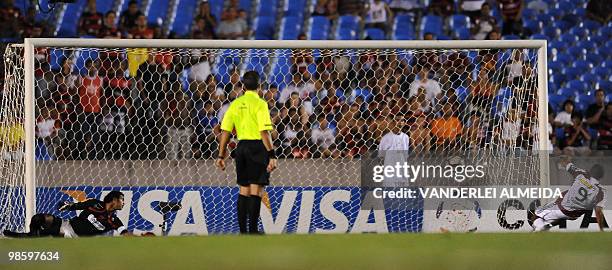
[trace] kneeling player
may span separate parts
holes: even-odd
[[[121,210],[124,205],[124,196],[122,192],[116,191],[111,191],[104,197],[103,201],[92,199],[72,204],[65,203],[59,207],[59,211],[76,210],[82,210],[81,214],[69,220],[65,220],[50,214],[36,214],[31,219],[29,233],[19,233],[6,230],[3,232],[6,237],[42,237],[46,236],[61,237],[69,237],[105,235],[113,231],[124,236],[130,234],[119,218],[115,214],[117,210]]]
[[[600,184],[598,180],[603,177],[603,168],[599,165],[594,165],[589,172],[577,167],[568,160],[563,160],[559,163],[574,177],[574,181],[569,189],[563,193],[563,197],[556,200],[556,201],[540,207],[536,210],[532,226],[535,231],[545,231],[565,220],[574,220],[585,214],[590,213],[593,208],[596,214],[596,220],[601,231],[604,229],[603,207],[605,203],[605,190]]]

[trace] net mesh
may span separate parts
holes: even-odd
[[[381,214],[387,231],[419,231],[423,221],[422,209],[415,208],[401,213],[386,211],[370,213],[359,206],[359,158],[378,149],[382,137],[403,121],[401,131],[410,136],[409,152],[413,156],[436,154],[460,158],[476,157],[489,164],[488,184],[511,185],[539,182],[538,163],[529,153],[537,149],[537,54],[535,49],[263,49],[171,49],[38,47],[35,51],[36,154],[37,212],[49,212],[68,219],[77,213],[57,213],[57,202],[100,198],[111,189],[121,189],[126,195],[126,206],[118,215],[131,230],[160,232],[164,218],[170,221],[170,234],[237,232],[234,211],[237,192],[234,170],[219,171],[214,168],[220,122],[231,101],[243,93],[240,78],[245,71],[256,70],[262,77],[262,97],[267,101],[275,128],[272,137],[280,162],[264,195],[261,226],[268,232],[299,232],[383,230],[369,224]],[[2,187],[0,197],[2,228],[23,229],[23,141],[12,138],[9,132],[2,132]],[[3,93],[0,129],[5,130],[23,123],[23,48],[9,47],[5,55],[6,83]],[[176,201],[184,204],[181,210],[163,215],[157,205],[158,201]],[[230,150],[236,147],[235,137],[230,143]]]

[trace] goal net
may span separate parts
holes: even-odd
[[[232,43],[156,41],[141,49],[129,41],[72,40],[77,43],[37,43],[29,56],[24,46],[9,46],[4,54],[5,78],[0,111],[0,150],[2,154],[0,182],[0,229],[26,230],[27,219],[34,213],[46,212],[65,218],[75,217],[76,212],[57,212],[58,202],[101,198],[110,190],[121,190],[125,195],[125,208],[117,213],[130,230],[162,234],[162,223],[170,235],[236,233],[238,229],[235,214],[237,190],[231,157],[228,171],[219,171],[214,166],[218,145],[219,124],[230,102],[243,93],[240,78],[245,71],[255,70],[262,76],[261,95],[267,101],[275,128],[272,135],[280,163],[263,195],[260,228],[268,233],[359,232],[418,232],[423,227],[423,202],[417,199],[404,209],[364,206],[360,177],[361,161],[379,150],[381,140],[385,134],[403,132],[409,136],[408,152],[411,157],[440,156],[453,165],[475,159],[487,164],[487,185],[538,185],[544,181],[540,161],[535,151],[542,148],[540,127],[546,126],[546,108],[542,108],[538,74],[538,45],[521,46],[517,43],[484,43],[484,48],[449,42],[450,47],[408,46],[420,43],[385,43],[379,48],[366,41],[367,49],[351,48],[348,43],[280,43],[268,48],[264,45],[231,47]],[[160,202],[174,202],[182,204],[181,210],[166,213],[160,207]],[[27,71],[26,59],[32,59],[33,67]],[[31,115],[26,115],[28,104],[34,105]],[[34,86],[26,88],[29,73]],[[233,149],[237,142],[233,137],[229,147]],[[35,188],[31,195],[26,192],[31,185]]]

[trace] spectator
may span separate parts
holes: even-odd
[[[105,90],[106,104],[104,110],[102,131],[104,131],[103,138],[109,139],[103,140],[111,143],[105,143],[103,147],[106,159],[120,159],[127,158],[126,151],[126,127],[128,114],[133,114],[130,93],[132,81],[125,77],[125,62],[120,62],[114,71],[109,74],[109,79]]]
[[[592,128],[597,129],[600,124],[601,117],[605,115],[605,92],[602,88],[595,91],[595,102],[588,107],[586,111],[586,123]]]
[[[586,10],[586,17],[590,19],[594,20],[604,25],[608,23],[612,17],[612,6],[608,0],[590,0],[587,5]]]
[[[589,147],[591,138],[590,134],[588,133],[583,125],[582,119],[582,115],[579,113],[572,113],[571,118],[572,125],[567,126],[564,130],[565,138],[562,143],[562,149],[564,154],[570,155],[583,154],[587,154],[591,152]]]
[[[102,153],[95,148],[102,145],[97,144],[100,140],[98,129],[98,125],[101,120],[101,116],[103,100],[103,79],[98,74],[97,69],[91,59],[88,59],[85,65],[87,74],[80,79],[78,90],[79,99],[80,99],[79,108],[82,113],[79,116],[79,122],[81,125],[81,131],[85,145],[78,148],[86,150],[80,155],[80,159],[95,159],[97,151],[98,152]]]
[[[152,39],[154,36],[154,30],[147,25],[147,19],[145,15],[140,15],[137,20],[136,23],[136,27],[132,28],[128,35],[128,38],[139,39]]]
[[[58,124],[57,112],[46,107],[42,107],[40,110],[40,115],[37,119],[35,130],[37,145],[37,149],[40,146],[44,148],[46,154],[45,159],[55,159],[55,148],[57,144],[59,123]]]
[[[555,116],[553,125],[556,127],[568,127],[573,125],[574,124],[572,120],[572,114],[574,114],[574,103],[573,101],[568,99],[563,104],[563,111],[562,111]]]
[[[309,120],[309,115],[308,111],[299,97],[297,93],[293,92],[290,97],[284,104],[283,108],[281,110],[281,117],[283,118],[287,115],[288,111],[292,109],[296,109],[297,114],[303,127],[306,127]]]
[[[476,150],[480,148],[485,146],[486,140],[486,123],[481,122],[481,115],[477,112],[475,112],[470,115],[468,123],[466,124],[465,133],[465,144],[467,149],[471,149]]]
[[[387,3],[381,0],[370,0],[369,5],[367,5],[366,16],[367,14],[365,28],[378,28],[386,32],[389,30],[388,27],[391,24],[393,15]]]
[[[136,0],[131,0],[128,5],[128,9],[121,14],[120,19],[119,27],[122,32],[128,32],[137,26],[137,21],[143,14],[138,8],[138,4]]]
[[[521,80],[523,80],[524,76],[527,72],[527,67],[524,62],[525,54],[520,49],[516,49],[512,51],[512,58],[510,62],[506,67],[508,74],[507,78],[509,78],[507,82],[511,85],[517,86],[521,86]],[[519,88],[522,89],[524,88]]]
[[[428,153],[431,147],[431,138],[430,131],[428,128],[427,119],[425,115],[422,114],[417,116],[414,123],[410,127],[410,139],[412,143],[412,147],[413,151],[416,155]]]
[[[238,17],[237,9],[230,7],[225,12],[221,22],[218,26],[217,31],[217,36],[222,39],[246,39],[248,36],[248,27],[247,22],[242,19]]]
[[[48,30],[44,23],[36,19],[36,12],[37,12],[35,7],[29,7],[27,10],[26,16],[23,18],[21,30],[22,31],[21,36],[24,38],[30,37],[31,38],[37,38],[47,34]]]
[[[409,91],[409,96],[411,97],[417,95],[419,88],[424,88],[426,93],[426,99],[430,102],[435,105],[438,99],[442,98],[442,92],[440,84],[435,79],[429,79],[430,68],[428,65],[424,65],[419,72],[414,81],[410,84]]]
[[[195,130],[196,140],[194,147],[195,157],[198,158],[209,158],[213,156],[213,152],[217,149],[217,138],[220,133],[219,124],[219,120],[216,116],[213,103],[209,101],[206,101],[198,113],[197,118],[198,122]]]
[[[507,112],[507,116],[503,118],[500,135],[501,144],[507,148],[508,150],[513,147],[517,146],[517,138],[519,137],[521,130],[521,120],[519,114],[514,107]]]
[[[112,11],[108,11],[105,16],[103,25],[98,33],[98,37],[101,38],[117,38],[117,39],[122,37],[121,33],[115,24],[115,20],[116,16],[114,12]]]
[[[300,73],[293,74],[293,78],[292,82],[281,91],[278,102],[285,103],[291,95],[292,97],[293,93],[297,94],[299,98],[304,99],[309,97],[310,93],[314,92],[315,88],[313,83],[309,81],[304,81]]]
[[[339,16],[338,11],[338,0],[318,0],[315,6],[313,11],[312,16],[326,16],[329,20],[333,20],[337,18]]]
[[[543,0],[532,0],[527,4],[527,8],[535,11],[541,13],[547,13],[549,8],[547,2]]]
[[[208,78],[211,73],[212,68],[211,67],[214,58],[211,53],[205,50],[194,49],[192,51],[190,63],[193,63],[189,71],[188,78],[192,84],[193,83],[200,84],[205,82]]]
[[[487,0],[459,0],[458,6],[461,13],[469,17],[470,17],[471,21],[474,21],[481,13],[482,5],[487,2],[485,1]]]
[[[399,14],[402,13],[418,12],[420,10],[421,6],[421,1],[419,0],[392,0],[389,4],[390,9],[395,13]]]
[[[446,102],[443,106],[443,116],[434,120],[431,125],[431,132],[433,139],[436,143],[436,150],[440,152],[442,151],[455,150],[459,145],[459,139],[463,132],[463,128],[461,123],[459,119],[453,114],[453,109],[452,104]]]
[[[205,1],[201,1],[199,6],[198,13],[195,17],[196,22],[201,19],[204,19],[205,29],[206,30],[203,31],[211,33],[214,37],[214,30],[217,26],[217,18],[211,13],[210,6],[207,0],[203,0]]]
[[[182,90],[180,84],[171,84],[170,91],[160,105],[165,125],[168,129],[167,141],[164,148],[166,153],[166,159],[174,160],[179,159],[188,159],[192,157],[191,149],[192,151],[191,138],[193,131],[192,114],[193,104]]]
[[[214,29],[205,18],[198,18],[197,20],[196,18],[196,23],[193,28],[190,38],[195,39],[215,39],[216,37],[214,31]]]
[[[503,21],[502,35],[522,35],[522,11],[524,7],[524,0],[498,0],[499,7],[502,15]]]
[[[329,128],[329,123],[324,114],[320,114],[317,119],[319,124],[311,130],[311,142],[315,145],[311,151],[315,157],[321,157],[326,158],[332,155],[333,144],[335,140],[334,130]]]
[[[358,16],[363,12],[364,8],[364,4],[362,0],[338,0],[338,10],[340,13],[340,15],[351,15]]]
[[[311,50],[303,49],[297,49],[292,51],[291,58],[291,73],[294,74],[298,73],[301,75],[309,72],[307,67],[314,62],[314,58],[313,58]]]
[[[501,35],[498,30],[494,29],[495,30],[490,31],[487,36],[486,39],[487,40],[499,40],[501,39]]]
[[[607,103],[605,113],[600,118],[599,124],[597,128],[598,135],[597,148],[601,150],[612,150],[612,103]]]
[[[78,31],[79,36],[87,36],[98,37],[100,30],[104,24],[103,19],[104,21],[104,15],[97,11],[96,0],[88,0],[87,5],[80,17],[78,24]]]
[[[474,16],[473,22],[473,26],[471,30],[473,35],[473,38],[479,40],[484,40],[488,35],[492,31],[497,28],[497,21],[490,13],[490,6],[488,3],[484,3],[481,8],[479,16]]]
[[[305,133],[303,129],[303,126],[298,109],[294,107],[288,109],[282,118],[281,122],[278,126],[278,130],[280,131],[281,145],[279,151],[281,151],[281,156],[290,157],[302,157],[303,151],[302,147],[304,146],[304,142],[300,140],[305,137]]]
[[[432,0],[429,7],[430,12],[434,14],[435,15],[440,16],[444,18],[451,16],[454,12],[454,1],[452,0]]]
[[[17,38],[21,30],[20,24],[22,20],[22,15],[19,8],[15,4],[15,0],[2,0],[0,7],[0,37],[9,38]]]

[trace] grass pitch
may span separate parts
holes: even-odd
[[[159,269],[312,269],[316,270],[325,269],[482,269],[493,270],[512,269],[559,270],[563,269],[582,270],[612,269],[612,233],[581,233],[497,234],[477,233],[473,234],[406,234],[316,235],[219,236],[193,237],[133,237],[58,239],[49,238],[39,239],[0,239],[0,269],[140,269],[144,270]],[[13,262],[7,263],[7,251],[60,251],[60,262]]]

